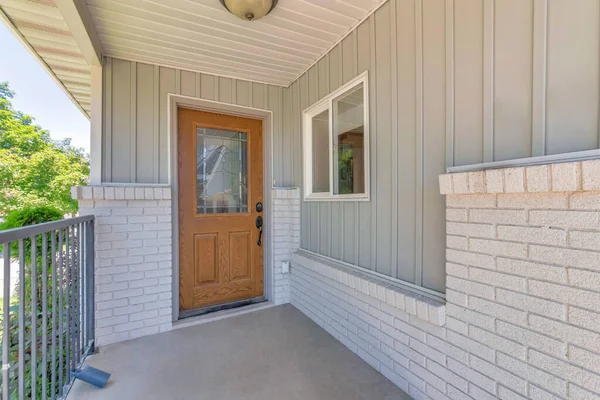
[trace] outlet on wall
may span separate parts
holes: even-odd
[[[289,273],[290,262],[288,261],[283,261],[282,264],[282,273]]]

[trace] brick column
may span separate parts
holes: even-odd
[[[460,375],[488,393],[498,398],[533,399],[600,399],[600,160],[517,168],[511,168],[444,175],[440,177],[441,193],[447,195],[447,297],[448,329],[465,336],[463,347],[469,352],[468,365],[474,372]],[[469,385],[469,395],[480,398]]]
[[[276,304],[290,303],[290,286],[289,273],[282,273],[282,262],[290,262],[292,253],[299,248],[300,234],[300,192],[298,188],[276,188],[272,190],[273,218],[273,239],[272,260],[273,264],[272,269],[272,280],[273,296],[272,301]]]
[[[167,187],[127,187],[90,186],[86,187],[74,187],[72,192],[73,198],[79,201],[80,215],[96,215],[95,241],[96,344],[100,346],[170,330],[172,323],[172,266],[171,189]]]

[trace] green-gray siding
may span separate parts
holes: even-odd
[[[288,147],[286,155],[281,154],[286,136],[282,131],[282,122],[283,92],[288,89],[275,86],[233,79],[111,58],[104,58],[104,108],[103,161],[102,178],[104,182],[147,183],[169,183],[169,158],[169,136],[167,118],[167,94],[172,93],[273,111],[273,143],[275,151],[275,165],[280,166],[284,159],[291,159],[292,148]],[[291,170],[283,168],[274,168],[275,184],[280,185],[292,185]]]
[[[445,82],[444,1],[425,3],[426,18],[417,20],[414,13],[422,13],[414,1],[390,1],[382,7],[290,87],[293,96],[300,96],[299,104],[294,113],[301,114],[301,110],[365,70],[370,72],[371,202],[303,202],[301,217],[301,244],[303,248],[400,279],[444,292],[444,251],[445,247],[444,200],[438,191],[437,176],[445,169]],[[300,136],[301,129],[299,119],[294,124],[295,135]],[[420,34],[428,43],[427,48],[420,45]]]
[[[444,199],[439,193],[437,176],[448,167],[599,148],[600,4],[597,0],[506,0],[484,1],[462,0],[390,0],[291,87],[292,96],[301,98],[294,114],[366,69],[370,70],[371,98],[371,203],[302,203],[301,244],[303,248],[443,292],[445,288],[445,232]],[[294,118],[294,136],[300,136],[300,122]]]
[[[105,119],[103,180],[114,182],[168,183],[167,92],[274,110],[273,167],[276,186],[302,185],[301,111],[363,71],[370,71],[371,165],[371,202],[303,202],[301,206],[301,246],[306,249],[441,292],[445,292],[445,234],[444,199],[439,193],[437,177],[448,167],[599,148],[600,4],[597,0],[390,0],[288,88],[277,87],[107,58],[105,73]]]

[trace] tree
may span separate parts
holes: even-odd
[[[71,186],[86,185],[89,174],[89,161],[83,150],[72,146],[69,139],[58,141],[52,140],[48,131],[33,123],[33,118],[13,109],[11,100],[16,95],[10,88],[7,82],[0,82],[0,215],[6,215],[17,209],[46,205],[55,207],[64,213],[75,213],[77,209],[77,202],[71,199],[70,190]]]

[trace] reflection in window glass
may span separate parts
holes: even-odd
[[[313,193],[329,192],[329,110],[326,110],[312,118],[312,135],[313,175]]]
[[[247,133],[205,128],[197,128],[196,162],[197,198],[197,214],[248,213],[248,146]]]
[[[365,193],[365,170],[364,115],[364,90],[362,84],[333,101],[333,174],[334,194],[360,194]]]

